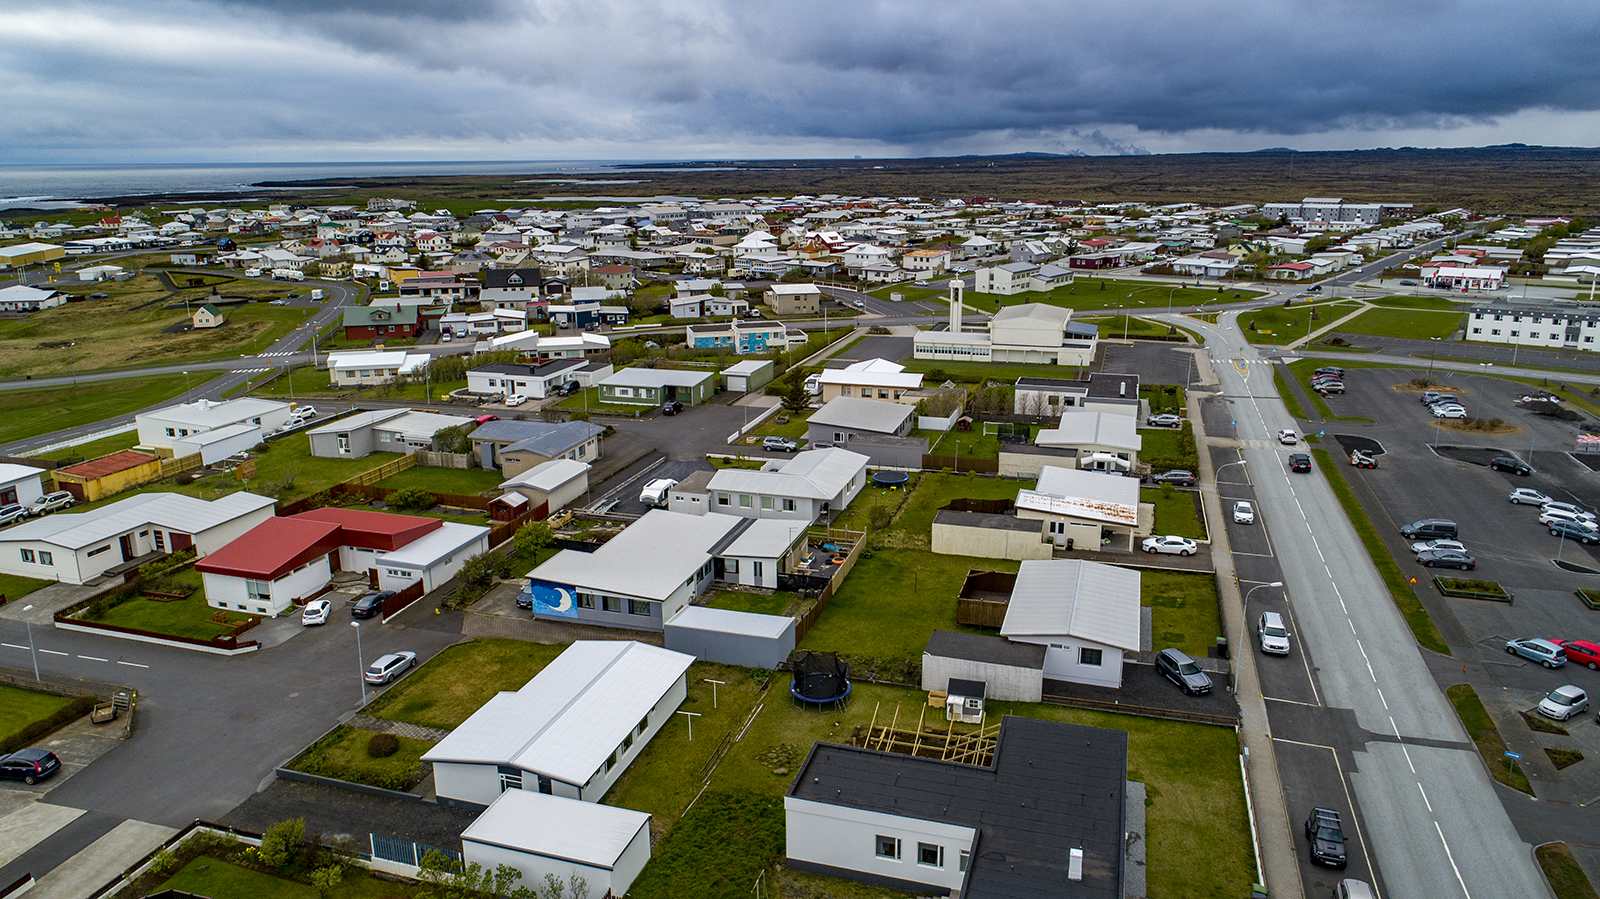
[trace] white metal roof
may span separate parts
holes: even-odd
[[[840,448],[802,451],[775,471],[758,471],[730,468],[718,470],[711,478],[707,489],[777,496],[789,496],[828,500],[838,496],[867,465],[870,457]]]
[[[1064,446],[1101,445],[1136,451],[1142,449],[1142,438],[1137,432],[1137,420],[1131,416],[1115,413],[1085,411],[1062,414],[1058,428],[1041,430],[1035,437],[1036,445],[1055,447]]]
[[[59,512],[14,526],[0,533],[0,543],[19,541],[40,541],[71,549],[79,549],[152,524],[191,534],[198,534],[218,525],[275,504],[275,499],[239,491],[210,502],[173,492],[141,494],[105,506],[78,513]]]
[[[406,437],[431,439],[437,432],[446,428],[465,425],[473,421],[471,418],[430,412],[407,411],[404,415],[382,422],[379,429],[394,432]]]
[[[260,425],[238,423],[226,425],[208,430],[197,432],[181,438],[175,438],[179,442],[199,446],[205,446],[230,439],[253,431],[259,434],[260,430]]]
[[[893,434],[907,420],[914,410],[909,405],[850,397],[838,397],[831,400],[810,416],[809,423],[887,434]]]
[[[1065,559],[1061,560],[1028,560],[1021,563],[1001,630],[1002,636],[1069,636],[1132,652],[1140,650],[1140,574],[1136,571],[1091,561]]]
[[[1079,498],[1095,502],[1110,503],[1125,506],[1136,506],[1139,501],[1139,483],[1137,479],[1098,472],[1047,465],[1042,468],[1035,488],[1037,492],[1060,497]]]
[[[757,374],[773,365],[772,360],[764,360],[753,359],[742,361],[722,371],[723,376],[748,376]]]
[[[634,641],[576,641],[517,692],[501,692],[423,755],[422,760],[510,765],[579,786],[585,784],[638,723],[684,675],[695,657]]]
[[[591,466],[587,463],[569,459],[554,459],[535,466],[502,483],[498,486],[503,489],[519,487],[526,487],[548,493],[588,472]]]
[[[1004,308],[995,313],[991,321],[998,324],[1022,320],[1044,322],[1058,327],[1063,326],[1071,318],[1072,310],[1067,308],[1035,303],[1029,303]]]
[[[601,381],[600,385],[613,386],[644,387],[659,387],[664,386],[687,387],[695,386],[715,376],[715,372],[709,372],[663,369],[648,369],[635,367],[621,370]]]
[[[383,409],[360,413],[342,418],[310,430],[307,434],[324,434],[345,433],[357,430],[406,414],[406,409]]]
[[[651,816],[647,813],[523,789],[505,791],[461,834],[461,840],[493,845],[533,855],[611,870],[632,841],[648,824]]]
[[[289,409],[288,403],[250,398],[243,398],[222,402],[201,399],[191,403],[175,405],[140,414],[139,419],[148,417],[164,422],[186,425],[192,428],[209,429],[223,426]]]
[[[0,465],[0,484],[8,484],[31,477],[39,477],[45,473],[44,469],[18,464],[5,463]]]
[[[904,366],[886,360],[874,358],[853,364],[841,369],[824,369],[819,380],[823,384],[860,385],[906,389],[915,389],[921,386],[923,374],[904,372]]]
[[[487,527],[446,521],[439,527],[403,546],[380,557],[381,564],[402,568],[424,570],[431,567],[464,547],[471,545],[490,531]]]
[[[768,518],[750,520],[751,524],[720,552],[719,556],[764,559],[776,559],[783,555],[792,545],[798,541],[806,530],[804,523],[798,523],[791,520]]]
[[[666,624],[671,627],[681,627],[690,629],[768,638],[781,637],[796,620],[788,616],[768,615],[690,605],[684,608]]]
[[[600,592],[662,601],[711,559],[710,550],[735,527],[747,520],[734,515],[696,515],[654,509],[593,553],[564,550],[527,574],[531,577]]]

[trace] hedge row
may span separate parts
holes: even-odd
[[[34,721],[8,736],[0,740],[0,755],[8,754],[26,747],[41,737],[90,712],[97,702],[97,698],[93,696],[82,696],[47,717]]]

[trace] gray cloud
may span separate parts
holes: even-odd
[[[720,2],[581,3],[564,0],[369,0],[332,4],[310,0],[135,0],[0,10],[0,104],[21,111],[0,134],[0,152],[15,160],[186,158],[614,157],[1055,151],[1109,154],[1325,143],[1452,143],[1452,133],[1541,143],[1529,124],[1547,123],[1563,134],[1581,133],[1600,105],[1594,85],[1600,56],[1570,52],[1600,39],[1600,6],[1569,2],[1530,7],[1475,0],[1390,3],[1373,0],[1026,4],[1018,2],[907,4],[882,0],[784,5]]]

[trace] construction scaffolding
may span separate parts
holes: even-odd
[[[892,719],[885,725],[878,725],[877,721],[881,708],[881,702],[875,709],[870,723],[866,728],[856,727],[852,742],[865,748],[984,767],[992,765],[1000,726],[980,721],[976,730],[957,732],[954,721],[947,721],[944,729],[940,730],[926,722],[927,705],[923,707],[915,729],[904,729],[899,724],[900,707],[896,705]]]

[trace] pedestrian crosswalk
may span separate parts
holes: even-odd
[[[240,374],[249,374],[265,372],[273,370],[273,369],[266,367],[258,367],[260,368],[237,369],[231,370],[231,373]]]
[[[259,358],[281,357],[294,355],[297,351],[292,350],[288,351],[269,352],[258,354]]]

